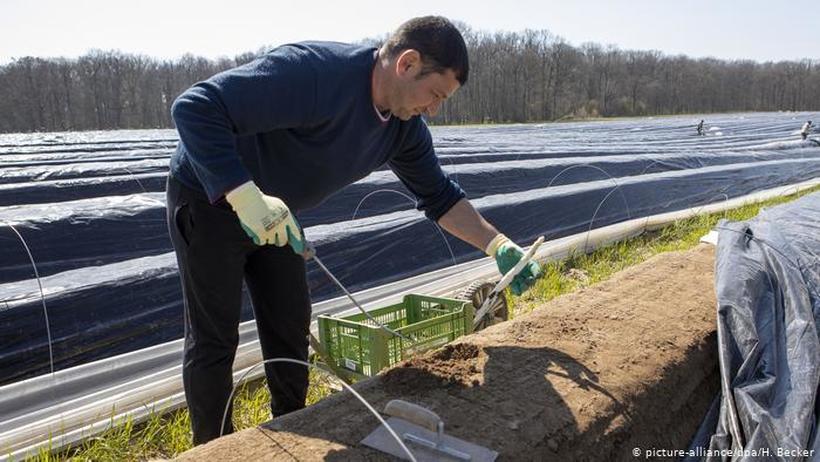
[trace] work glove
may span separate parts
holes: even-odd
[[[516,244],[504,235],[499,233],[488,245],[485,251],[486,254],[495,258],[499,271],[502,276],[512,269],[520,260],[524,255],[524,251]],[[512,292],[516,295],[520,295],[532,286],[541,275],[541,270],[537,262],[531,260],[514,278],[510,285]]]
[[[242,228],[257,245],[273,244],[279,247],[289,244],[297,254],[302,254],[304,250],[304,241],[301,230],[286,204],[280,198],[264,195],[252,181],[248,181],[235,189],[227,193],[225,197],[238,217]]]

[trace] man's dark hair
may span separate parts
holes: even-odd
[[[467,47],[461,34],[455,26],[446,18],[439,16],[425,16],[411,19],[401,25],[382,46],[382,51],[387,58],[393,58],[405,50],[412,49],[419,52],[424,66],[419,77],[434,72],[443,73],[448,69],[452,70],[461,85],[466,83],[469,71],[469,65]]]

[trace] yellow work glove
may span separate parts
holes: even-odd
[[[302,254],[304,250],[304,242],[301,230],[286,204],[280,198],[264,195],[252,181],[248,181],[225,195],[226,199],[238,217],[244,230],[256,245],[272,244],[280,247],[289,244],[297,254]]]

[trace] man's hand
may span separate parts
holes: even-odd
[[[244,230],[256,245],[273,244],[280,247],[289,244],[297,254],[302,254],[304,250],[304,241],[301,230],[287,206],[282,200],[276,197],[264,195],[251,180],[226,194],[226,199],[236,213]]]
[[[498,234],[495,238],[490,241],[485,251],[489,255],[495,258],[499,271],[502,276],[512,269],[524,255],[524,251],[516,244],[510,240],[504,234]],[[515,295],[520,295],[532,286],[541,275],[541,270],[538,264],[534,261],[530,261],[515,277],[509,286]]]

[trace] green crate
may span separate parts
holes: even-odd
[[[369,311],[370,315],[380,323],[408,338],[412,343],[379,327],[361,313],[340,318],[323,315],[318,316],[318,326],[320,341],[331,361],[341,368],[351,371],[360,376],[373,376],[383,369],[420,352],[440,346],[471,332],[475,310],[469,301],[432,297],[415,294],[407,294],[400,303]]]

